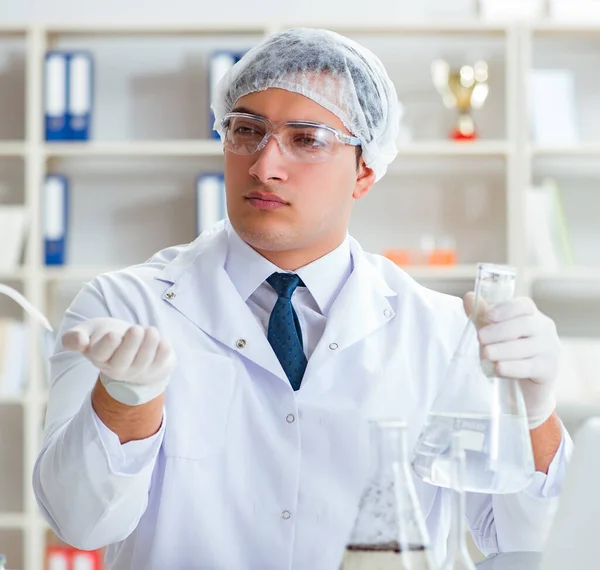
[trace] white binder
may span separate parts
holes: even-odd
[[[214,99],[216,92],[216,88],[219,82],[238,60],[239,56],[235,52],[227,51],[217,51],[210,55],[209,72],[209,83],[210,87],[209,98],[209,106]],[[215,118],[212,109],[209,115],[209,129],[212,138],[219,138],[218,132],[213,128]]]
[[[46,177],[43,194],[44,220],[44,226],[43,230],[45,250],[45,265],[65,265],[68,224],[68,211],[69,192],[67,178],[63,175],[51,174]]]
[[[68,108],[67,113],[69,133],[71,140],[75,140],[82,141],[89,140],[91,127],[93,80],[93,62],[92,55],[87,52],[74,52],[69,55],[69,73]]]
[[[68,140],[67,115],[67,65],[68,57],[66,53],[57,51],[52,51],[47,53],[45,60],[45,83],[44,87],[45,91],[45,137],[47,141],[60,140]]]
[[[196,199],[196,203],[197,213],[196,217],[197,223],[196,231],[197,235],[210,228],[216,223],[226,217],[226,203],[224,177],[222,174],[215,174],[210,173],[199,175],[197,180]]]

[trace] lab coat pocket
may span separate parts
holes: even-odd
[[[198,460],[224,451],[230,409],[236,385],[235,366],[229,357],[203,351],[194,355],[186,368],[177,371],[170,383],[166,396],[166,409],[167,423],[163,447],[165,456]]]

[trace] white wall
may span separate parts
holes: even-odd
[[[235,21],[251,23],[269,21],[289,21],[350,23],[355,22],[391,23],[421,16],[428,12],[430,16],[450,18],[466,18],[474,9],[477,0],[369,0],[304,0],[297,2],[282,0],[229,0],[225,2],[212,2],[204,0],[0,0],[0,23],[42,22],[47,23],[95,23],[122,22],[126,23],[183,22],[193,23]]]

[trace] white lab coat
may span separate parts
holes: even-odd
[[[408,421],[408,445],[413,448],[465,323],[461,300],[425,289],[383,257],[365,253],[353,239],[350,244],[354,270],[330,310],[324,334],[310,358],[300,391],[294,393],[259,323],[238,294],[224,269],[228,235],[221,225],[189,245],[165,249],[146,264],[100,276],[84,288],[67,312],[60,334],[85,319],[106,315],[157,328],[175,347],[180,361],[167,390],[163,426],[153,439],[121,445],[107,439],[91,407],[90,393],[98,373],[82,355],[65,352],[59,344],[52,360],[53,381],[49,398],[44,445],[34,471],[34,492],[49,523],[64,540],[87,550],[109,545],[108,558],[115,570],[209,570],[336,570],[355,517],[358,499],[365,483],[369,458],[367,419],[401,417]],[[570,445],[567,434],[547,476],[538,473],[529,490],[510,496],[468,495],[468,519],[476,542],[484,552],[541,549],[563,476]],[[437,556],[443,556],[450,520],[449,493],[413,478]]]

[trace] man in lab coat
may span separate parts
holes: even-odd
[[[272,36],[250,51],[221,81],[213,106],[225,149],[225,172],[229,218],[188,245],[168,248],[141,265],[100,276],[84,287],[65,315],[54,357],[44,444],[34,470],[35,495],[50,525],[62,539],[85,550],[106,547],[112,569],[337,570],[368,471],[368,418],[404,417],[413,449],[467,319],[462,300],[426,289],[382,256],[368,254],[346,233],[354,202],[366,195],[394,158],[399,116],[396,92],[380,61],[365,48],[331,32],[295,28]],[[553,321],[541,314],[530,299],[517,298],[494,308],[479,335],[485,357],[495,363],[499,375],[520,379],[528,412],[536,471],[529,488],[511,495],[469,494],[466,514],[476,543],[484,553],[540,549],[560,490],[571,443],[554,410],[553,384],[556,376],[559,342]],[[449,529],[449,493],[415,478],[415,485],[436,554],[442,558]],[[465,297],[467,312],[473,298]]]

